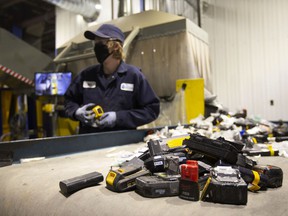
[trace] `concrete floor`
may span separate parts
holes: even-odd
[[[144,143],[139,143],[117,147],[66,155],[58,157],[48,158],[43,160],[9,166],[0,168],[0,216],[42,215],[69,216],[83,215],[87,216],[91,215],[95,216],[110,215],[116,216],[141,215],[149,216],[154,215],[188,215],[199,216],[208,215],[235,216],[239,215],[243,216],[256,215],[267,216],[275,216],[288,215],[288,207],[287,203],[288,195],[288,181],[285,175],[288,171],[288,160],[280,157],[267,157],[257,158],[258,163],[276,165],[283,169],[284,175],[283,186],[279,188],[256,193],[248,192],[248,203],[244,206],[231,205],[210,203],[201,201],[197,202],[186,201],[177,197],[152,198],[144,198],[133,191],[122,193],[114,193],[105,188],[106,185],[105,180],[97,186],[86,188],[66,197],[59,191],[59,181],[96,171],[102,173],[105,178],[112,164],[115,164],[115,158],[111,157],[107,157],[108,154],[129,151],[133,151],[140,147],[145,147]]]

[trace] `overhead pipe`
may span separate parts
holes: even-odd
[[[87,22],[91,22],[96,21],[100,13],[102,6],[101,8],[100,0],[43,0],[45,1],[55,5],[63,9],[82,15],[85,21]]]

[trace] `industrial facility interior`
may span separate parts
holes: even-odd
[[[192,215],[287,215],[288,208],[286,204],[288,185],[286,174],[288,170],[288,121],[286,83],[288,79],[288,47],[287,38],[288,0],[262,1],[232,0],[25,0],[0,0],[0,152],[0,215]],[[137,129],[85,134],[79,134],[79,122],[68,118],[64,111],[64,94],[71,82],[84,68],[97,63],[92,42],[84,37],[84,30],[95,31],[104,23],[118,26],[126,36],[123,46],[125,62],[140,68],[160,100],[160,114],[156,120]],[[185,168],[193,170],[192,161],[197,162],[197,181],[188,184],[183,173]],[[156,156],[163,159],[165,178],[158,175],[149,164],[149,159],[156,167]],[[142,190],[140,182],[146,176],[157,177],[157,183]],[[220,167],[226,167],[224,181],[217,182],[216,172],[221,172]],[[123,191],[115,186],[117,178],[124,180],[128,189]],[[197,149],[193,136],[206,141]],[[195,182],[199,194],[195,196],[189,189]],[[70,189],[69,181],[75,187],[71,193],[63,190],[63,184]],[[185,160],[181,162],[177,152],[185,155]],[[230,180],[232,175],[237,174],[238,182]],[[138,169],[132,174],[124,169]],[[47,76],[53,87],[48,89]],[[164,189],[162,183],[170,186]],[[170,164],[177,162],[176,168]],[[145,172],[141,177],[135,177]]]

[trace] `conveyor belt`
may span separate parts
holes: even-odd
[[[98,149],[107,147],[123,145],[130,143],[134,143],[143,141],[144,136],[145,137],[148,130],[142,129],[144,130],[128,130],[109,132],[87,134],[68,136],[57,137],[53,137],[34,139],[20,140],[0,143],[0,152],[13,152],[13,161],[16,162],[22,158],[41,157],[49,157],[53,156],[85,151]]]
[[[133,151],[144,146],[144,143],[139,143],[103,149],[71,154],[67,154],[63,156],[47,158],[41,161],[19,164],[0,168],[0,209],[1,215],[17,216],[26,215],[50,215],[61,216],[65,215],[74,216],[83,215],[87,216],[92,215],[134,216],[143,215],[147,216],[162,215],[175,216],[179,215],[184,216],[201,216],[205,215],[238,216],[252,216],[276,215],[274,216],[286,215],[288,210],[287,202],[288,186],[288,181],[285,175],[288,170],[288,160],[280,157],[263,157],[258,159],[258,162],[264,164],[272,164],[281,167],[284,173],[284,180],[281,188],[267,190],[256,193],[248,192],[248,202],[246,206],[240,206],[210,203],[201,201],[195,202],[184,200],[177,197],[168,197],[151,199],[142,197],[133,191],[124,193],[114,193],[105,188],[105,182],[101,182],[100,185],[81,190],[67,197],[63,196],[59,191],[59,181],[95,171],[101,172],[105,178],[111,165],[115,163],[115,158],[106,155],[123,151]]]

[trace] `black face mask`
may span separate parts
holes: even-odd
[[[99,63],[102,64],[105,60],[111,53],[109,53],[109,49],[108,49],[107,45],[102,42],[97,42],[96,44],[95,42],[94,50],[96,57]]]

